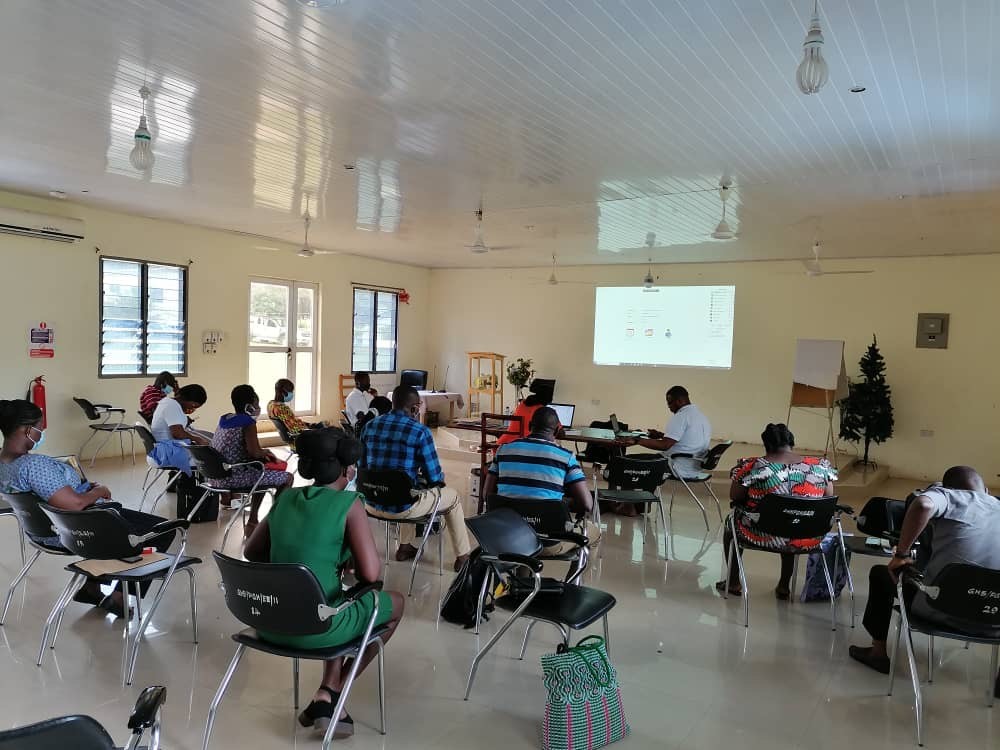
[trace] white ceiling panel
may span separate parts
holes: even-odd
[[[298,239],[307,196],[316,219],[312,238],[317,246],[431,266],[546,265],[554,252],[565,263],[768,259],[802,256],[818,232],[830,256],[995,252],[1000,211],[1000,119],[996,65],[1000,0],[829,0],[820,6],[830,81],[817,96],[801,95],[794,80],[812,4],[801,0],[573,0],[318,0],[316,8],[298,0],[8,0],[0,7],[0,187],[32,192],[62,189],[75,199],[133,212],[282,239]],[[128,162],[144,81],[152,91],[147,107],[157,162],[148,173],[136,172]],[[710,238],[722,211],[716,187],[722,174],[734,180],[727,212],[738,239],[724,243]],[[469,254],[476,207],[483,200],[486,243],[516,247],[480,256]],[[643,245],[651,231],[657,238],[652,253]]]

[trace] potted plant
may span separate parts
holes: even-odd
[[[519,358],[507,364],[506,371],[508,381],[515,387],[519,401],[524,398],[524,389],[530,382],[535,372],[533,368],[533,360],[529,358]]]
[[[839,402],[841,416],[840,437],[851,442],[864,442],[863,457],[860,462],[864,467],[875,466],[869,456],[871,443],[881,444],[893,435],[894,421],[891,399],[891,390],[885,379],[885,362],[877,346],[877,339],[873,333],[873,340],[859,362],[862,378],[859,382],[850,382],[848,396]]]

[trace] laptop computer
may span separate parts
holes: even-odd
[[[572,428],[575,415],[575,405],[571,404],[550,403],[549,406],[557,413],[560,423],[564,429],[568,429]]]
[[[611,431],[614,433],[615,437],[647,437],[647,432],[639,430],[627,431],[622,431],[616,414],[612,413],[609,418],[611,426]]]

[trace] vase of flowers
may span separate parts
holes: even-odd
[[[533,360],[529,358],[518,358],[507,365],[506,369],[507,379],[516,390],[519,401],[525,397],[523,392],[535,374],[533,367]]]

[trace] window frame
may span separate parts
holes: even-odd
[[[272,353],[286,352],[288,356],[286,374],[292,376],[296,384],[300,380],[295,363],[295,354],[300,350],[312,353],[311,392],[312,409],[306,410],[292,410],[297,417],[311,417],[320,415],[319,353],[320,301],[321,288],[318,282],[259,276],[251,276],[248,281],[247,334],[247,380],[250,381],[250,355],[255,352]],[[308,346],[298,346],[297,341],[297,329],[290,325],[286,325],[286,345],[251,343],[249,325],[253,294],[254,283],[287,287],[289,295],[288,323],[294,323],[298,316],[298,291],[303,288],[313,290],[313,315],[312,344]],[[264,401],[265,395],[258,394]]]
[[[189,339],[190,335],[189,302],[190,268],[189,264],[164,262],[108,255],[99,255],[98,322],[98,334],[99,342],[97,362],[97,374],[99,379],[147,378],[158,373],[146,372],[148,351],[148,266],[153,265],[182,269],[182,289],[183,299],[182,310],[184,327],[183,346],[183,371],[171,373],[178,377],[189,377],[190,355]],[[140,312],[143,332],[141,338],[140,358],[142,373],[102,373],[102,362],[104,350],[104,260],[134,263],[140,264]]]
[[[354,357],[354,327],[357,313],[356,304],[356,292],[360,290],[371,292],[375,295],[373,307],[373,326],[370,347],[370,353],[372,369],[363,371],[373,375],[383,375],[396,374],[398,370],[399,336],[399,326],[400,290],[393,288],[366,285],[362,284],[352,284],[352,322],[350,342],[350,352],[351,372],[361,371],[355,366]],[[392,362],[393,368],[388,370],[380,370],[374,369],[377,362],[377,334],[378,294],[392,294],[396,299],[394,319],[394,341]]]

